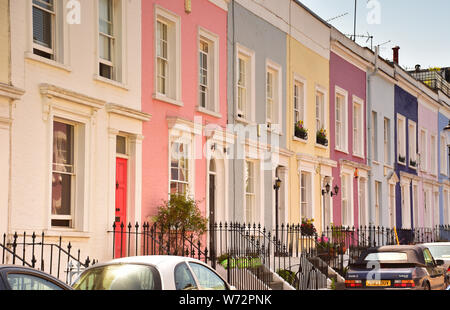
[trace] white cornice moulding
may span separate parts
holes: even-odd
[[[88,96],[69,90],[54,85],[48,84],[40,84],[39,87],[41,94],[49,98],[53,97],[66,100],[72,102],[87,106],[96,110],[102,109],[106,105],[105,101]]]
[[[151,120],[151,115],[147,113],[127,107],[118,104],[108,103],[106,106],[106,111],[110,113],[114,113],[119,115],[138,120],[147,122]]]
[[[1,97],[5,97],[14,100],[20,100],[23,95],[25,94],[25,90],[20,89],[16,87],[7,84],[1,83],[0,84],[0,95]]]

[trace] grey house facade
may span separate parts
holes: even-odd
[[[228,154],[230,159],[229,170],[229,220],[242,223],[260,224],[267,228],[274,227],[276,221],[281,224],[286,222],[288,210],[287,192],[288,184],[288,158],[285,135],[286,127],[286,34],[271,24],[236,2],[232,0],[229,5],[228,16],[228,126],[236,138],[232,154]],[[281,187],[277,190],[273,189],[276,178],[281,179]],[[276,202],[276,190],[279,194]]]

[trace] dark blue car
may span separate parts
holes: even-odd
[[[442,260],[435,260],[426,246],[422,245],[397,245],[395,246],[386,246],[371,248],[361,255],[355,264],[350,265],[346,275],[345,284],[347,289],[404,289],[427,290],[444,290],[447,286],[445,282],[445,272]]]

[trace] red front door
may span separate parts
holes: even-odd
[[[116,180],[115,203],[115,214],[116,230],[117,232],[115,238],[115,258],[121,257],[125,256],[126,251],[126,242],[127,238],[126,234],[127,228],[127,165],[127,159],[121,158],[116,158]],[[121,234],[121,226],[123,223],[123,231]]]

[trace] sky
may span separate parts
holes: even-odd
[[[450,0],[357,0],[357,6],[356,35],[373,35],[373,46],[380,45],[380,56],[392,61],[392,47],[400,46],[399,57],[399,64],[406,69],[414,69],[417,63],[424,69],[434,67],[450,67]],[[306,6],[342,33],[350,35],[354,34],[354,20],[355,0],[299,0]],[[357,37],[356,41],[359,45],[370,47],[371,43],[367,38]]]

